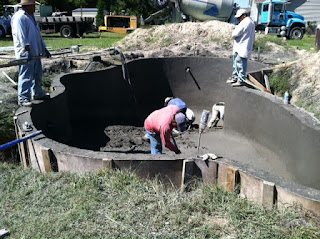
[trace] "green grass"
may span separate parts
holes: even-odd
[[[293,47],[298,47],[299,49],[306,50],[310,52],[315,52],[315,36],[313,35],[309,36],[305,35],[304,36],[302,40],[288,40],[288,44]]]
[[[171,37],[170,36],[166,38],[163,38],[160,44],[160,47],[166,47],[170,45],[171,43],[172,45],[172,41],[173,41]]]
[[[100,34],[98,33],[85,34],[83,39],[77,38],[61,38],[59,34],[43,34],[43,38],[49,48],[54,49],[68,48],[75,45],[83,45],[79,48],[82,53],[91,49],[102,49],[110,47],[116,42],[120,40],[125,37],[125,35],[107,32],[103,32],[100,38]],[[13,46],[12,38],[7,36],[8,37],[0,39],[0,47]]]
[[[0,104],[0,145],[4,144],[16,139],[16,137],[13,118],[14,114],[18,107],[16,101],[17,103],[17,96],[14,94],[10,94],[3,98],[2,99],[3,103]],[[4,161],[13,163],[18,161],[17,156],[17,147],[11,147],[4,150],[0,151],[0,162],[4,162]]]
[[[276,36],[270,35],[263,35],[261,36],[256,38],[255,42],[253,47],[254,51],[258,51],[259,46],[260,48],[260,52],[265,52],[272,51],[272,46],[271,46],[266,43],[271,42],[284,47],[287,49],[289,48],[287,41],[283,40],[283,39]]]
[[[207,186],[200,183],[198,187],[188,192],[183,192],[170,188],[166,188],[156,180],[144,182],[140,181],[133,173],[110,170],[101,171],[97,173],[85,173],[81,174],[63,173],[42,174],[29,169],[25,170],[16,166],[0,163],[0,228],[5,228],[11,232],[10,238],[319,238],[319,223],[315,217],[308,217],[297,207],[284,210],[267,210],[262,207],[241,198],[236,194],[226,192],[217,187]],[[290,228],[288,223],[300,218],[308,221],[308,226],[298,226]]]
[[[276,36],[270,35],[264,35],[261,37],[257,37],[254,43],[254,50],[257,51],[259,46],[261,52],[265,52],[272,51],[272,47],[267,45],[267,42],[272,42],[276,44],[285,47],[288,51],[290,47],[298,47],[299,49],[306,50],[310,52],[314,52],[315,42],[315,36],[313,35],[309,36],[305,34],[302,40],[284,40],[281,38]]]

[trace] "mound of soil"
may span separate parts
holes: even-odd
[[[140,54],[146,57],[159,57],[182,56],[191,56],[195,55],[200,56],[204,56],[230,58],[232,57],[233,40],[231,34],[235,27],[235,25],[224,22],[212,20],[214,21],[200,22],[192,22],[178,23],[156,26],[149,29],[143,29],[139,28],[119,42],[115,45],[128,54]],[[281,63],[297,57],[297,52],[294,50],[289,51],[283,47],[272,43],[270,43],[273,51],[263,52],[258,55],[258,52],[253,52],[252,59],[258,59],[263,62]],[[262,38],[265,35],[256,33],[256,39]]]

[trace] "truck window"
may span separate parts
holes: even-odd
[[[268,12],[269,8],[269,4],[265,4],[263,7],[263,12]]]
[[[283,12],[283,4],[275,4],[274,9],[274,11],[281,12]]]

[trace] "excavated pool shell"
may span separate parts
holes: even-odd
[[[232,72],[232,60],[223,58],[181,57],[183,58],[157,58],[135,60],[128,62],[128,74],[125,81],[121,66],[114,66],[101,71],[66,74],[55,78],[52,85],[51,99],[43,102],[38,102],[31,108],[20,108],[17,112],[18,117],[17,126],[19,135],[28,134],[22,130],[22,124],[27,120],[33,127],[33,131],[42,130],[43,134],[32,139],[20,147],[25,165],[29,163],[35,168],[43,172],[58,171],[84,172],[100,170],[104,168],[133,169],[140,177],[147,178],[158,177],[164,181],[178,187],[184,187],[193,176],[197,176],[209,183],[217,183],[229,191],[238,189],[241,196],[257,201],[267,206],[301,203],[305,208],[320,214],[320,175],[318,171],[320,167],[320,124],[313,117],[292,105],[285,105],[280,98],[267,93],[245,87],[233,88],[225,82]],[[221,157],[215,160],[209,159],[205,161],[198,157],[196,148],[198,136],[197,130],[179,136],[177,141],[183,152],[180,156],[166,150],[163,155],[151,155],[149,150],[130,150],[118,148],[107,152],[100,152],[101,147],[105,146],[109,139],[105,132],[106,127],[111,125],[142,127],[144,119],[153,111],[162,107],[164,99],[169,96],[182,98],[195,113],[197,118],[194,124],[198,124],[203,109],[211,110],[212,105],[218,102],[225,102],[226,107],[223,128],[206,130],[201,139],[201,154],[214,153]],[[258,63],[249,61],[249,71],[260,71],[264,66]],[[183,142],[193,142],[188,145]]]

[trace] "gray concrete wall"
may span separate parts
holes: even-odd
[[[226,106],[224,130],[229,133],[236,132],[261,144],[279,154],[285,165],[285,169],[295,176],[294,181],[305,186],[312,187],[320,189],[320,178],[318,172],[320,165],[320,127],[319,122],[315,121],[311,116],[299,110],[292,105],[285,105],[281,100],[274,96],[243,88],[235,88],[230,91]]]

